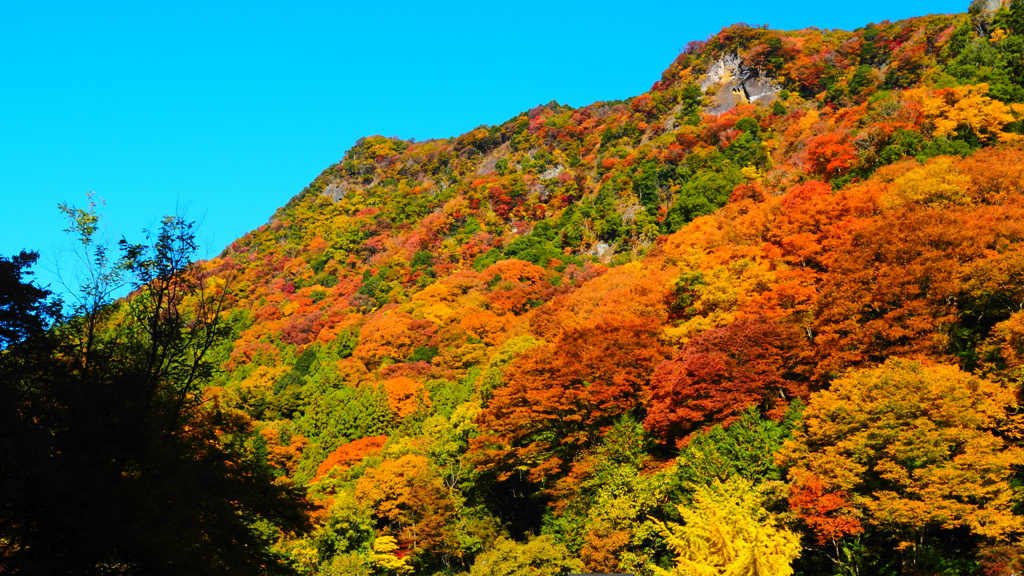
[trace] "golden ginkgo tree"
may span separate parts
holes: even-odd
[[[761,489],[748,480],[735,476],[726,481],[697,487],[692,504],[678,508],[684,524],[665,523],[660,526],[666,543],[675,555],[675,566],[669,570],[653,568],[658,576],[787,576],[793,573],[791,563],[800,554],[800,539],[797,534],[780,525],[776,514],[766,510],[763,504],[764,496]]]

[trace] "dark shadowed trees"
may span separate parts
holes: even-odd
[[[108,261],[104,248],[93,242],[97,218],[92,211],[64,208],[93,268],[74,314],[43,333],[52,311],[45,291],[23,281],[21,274],[33,258],[4,259],[0,274],[10,286],[0,322],[6,349],[0,357],[0,572],[15,574],[257,574],[288,572],[269,547],[283,531],[297,529],[304,524],[303,504],[286,485],[274,485],[265,460],[253,449],[251,420],[240,412],[221,409],[215,397],[205,397],[202,389],[213,368],[206,354],[221,336],[220,310],[224,289],[207,285],[200,268],[190,261],[196,248],[191,222],[168,216],[147,245],[121,242],[119,259]],[[130,297],[112,303],[109,299],[110,288],[123,280],[135,287]]]

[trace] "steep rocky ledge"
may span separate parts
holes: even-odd
[[[985,36],[990,36],[992,31],[992,26],[995,15],[1001,8],[1010,4],[1010,0],[972,0],[969,6],[968,12],[971,16],[972,22],[977,32]]]
[[[757,71],[744,65],[741,58],[736,54],[731,54],[722,57],[711,65],[700,82],[701,89],[705,91],[716,86],[718,87],[713,96],[714,100],[706,110],[708,113],[719,114],[746,103],[768,104],[777,98],[781,88],[775,79],[763,76]]]

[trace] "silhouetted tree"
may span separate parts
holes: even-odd
[[[0,358],[0,572],[15,574],[260,574],[288,572],[269,547],[282,531],[298,529],[306,522],[301,501],[289,487],[272,484],[273,476],[254,445],[251,419],[239,412],[221,409],[216,397],[204,397],[202,387],[214,369],[206,354],[222,335],[220,312],[226,291],[206,285],[201,269],[190,261],[196,249],[192,224],[179,217],[166,217],[149,244],[120,243],[120,258],[110,262],[104,247],[94,242],[97,218],[94,211],[63,207],[90,262],[86,281],[72,315],[42,334],[49,312],[45,291],[23,282],[20,275],[30,260],[23,255],[0,270],[5,282],[13,282],[17,306],[5,307],[0,322],[8,348]],[[127,281],[135,288],[130,297],[111,302],[112,288]]]

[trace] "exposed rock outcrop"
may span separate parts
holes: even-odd
[[[978,33],[988,37],[992,31],[992,22],[996,13],[1001,7],[1009,5],[1010,0],[972,0],[968,11],[971,17],[972,23]]]
[[[346,182],[338,180],[333,182],[325,188],[322,194],[329,197],[336,202],[343,198],[352,187]]]
[[[734,53],[722,57],[711,65],[700,82],[701,89],[707,91],[710,87],[719,86],[713,96],[715,100],[705,111],[717,115],[727,111],[738,105],[747,103],[768,104],[777,98],[782,88],[775,79],[761,75],[758,71],[744,65],[740,56]]]

